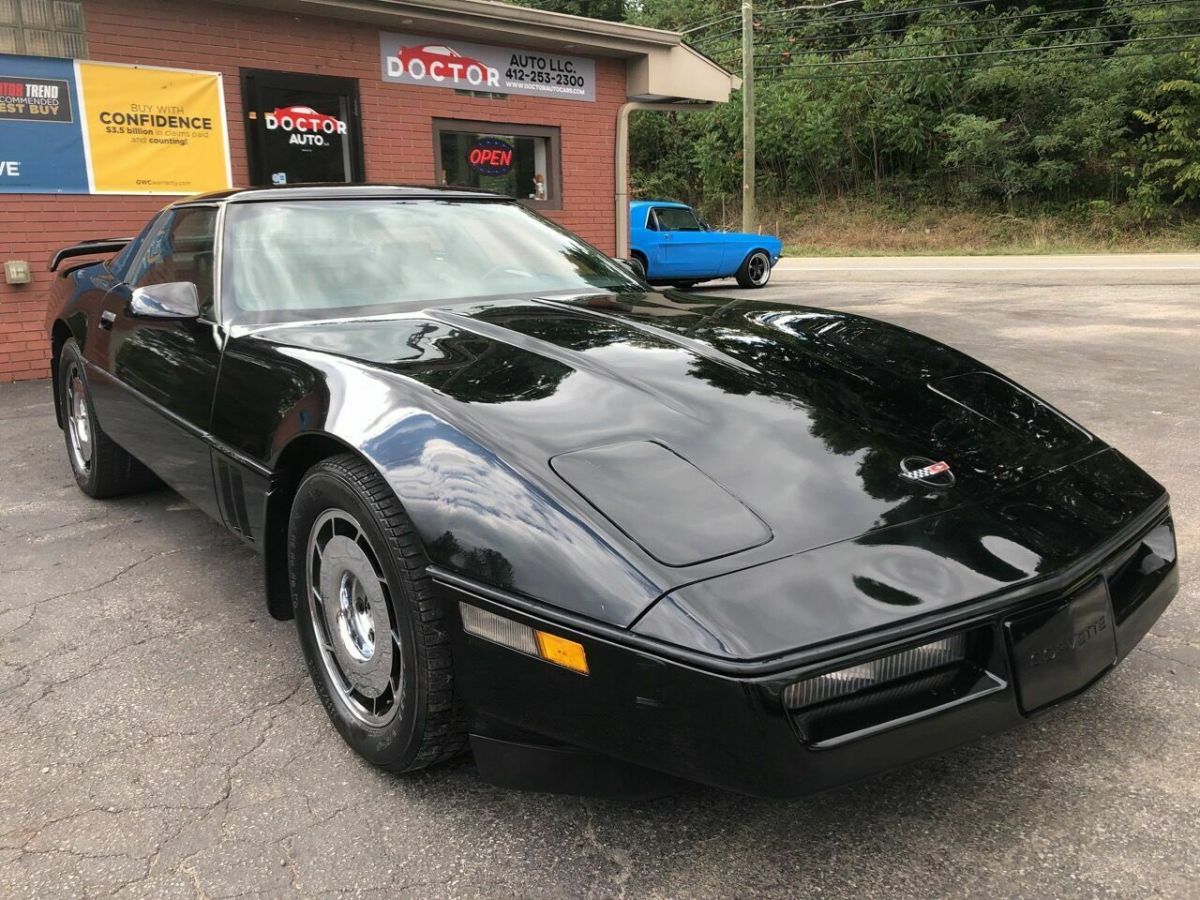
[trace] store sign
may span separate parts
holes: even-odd
[[[512,168],[514,153],[514,147],[509,143],[499,138],[491,137],[485,137],[480,139],[468,150],[467,161],[470,168],[482,174],[490,176],[501,176],[507,174]]]
[[[585,58],[454,41],[439,42],[427,36],[387,33],[380,33],[381,72],[384,81],[422,86],[484,91],[495,93],[532,95],[553,99],[595,101],[595,62]]]
[[[32,57],[0,55],[0,193],[145,193],[188,194],[227,187],[231,184],[221,75],[217,74]]]
[[[76,62],[92,171],[92,190],[97,193],[154,193],[187,194],[229,187],[230,175],[222,83],[220,74],[89,62]]]
[[[288,107],[276,108],[273,112],[264,114],[264,125],[268,131],[282,130],[290,133],[289,144],[300,146],[333,146],[331,136],[347,134],[347,124],[333,116],[320,113],[310,107],[293,105]]]
[[[79,118],[74,66],[70,60],[0,55],[0,193],[88,193],[89,185],[83,135]]]
[[[0,76],[0,120],[13,120],[69,123],[74,120],[72,106],[70,83],[67,79],[53,79],[30,76],[20,78]]]

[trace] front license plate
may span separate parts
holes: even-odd
[[[1101,577],[1061,603],[1008,621],[1005,625],[1014,660],[1015,680],[1021,708],[1028,713],[1082,690],[1113,665],[1116,659],[1116,638],[1110,599],[1105,581]]]

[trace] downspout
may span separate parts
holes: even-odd
[[[619,108],[616,124],[616,171],[615,214],[616,225],[615,258],[623,259],[629,256],[629,205],[628,140],[629,114],[634,110],[683,111],[704,111],[716,109],[716,102],[691,103],[660,103],[641,101],[628,101]]]

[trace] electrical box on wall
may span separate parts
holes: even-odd
[[[4,263],[5,275],[5,282],[11,285],[22,284],[27,284],[31,282],[31,274],[28,262],[24,260],[9,260]]]

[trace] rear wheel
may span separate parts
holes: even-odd
[[[108,498],[147,489],[158,483],[152,473],[136,459],[111,439],[101,428],[91,399],[84,361],[75,340],[71,339],[64,344],[59,358],[57,386],[63,418],[63,428],[68,458],[77,484],[84,493],[95,498]]]
[[[453,756],[465,748],[466,738],[454,694],[451,656],[441,607],[434,596],[423,553],[410,523],[393,491],[370,465],[350,453],[320,462],[306,474],[297,491],[289,522],[289,561],[296,626],[311,676],[326,712],[345,741],[370,763],[397,772],[418,770]]]
[[[745,259],[737,271],[735,276],[739,285],[744,288],[762,288],[769,282],[772,269],[770,257],[764,250],[758,249],[751,252]]]
[[[629,266],[637,277],[643,281],[647,281],[647,271],[645,262],[638,254],[634,254],[629,257],[628,262]]]

